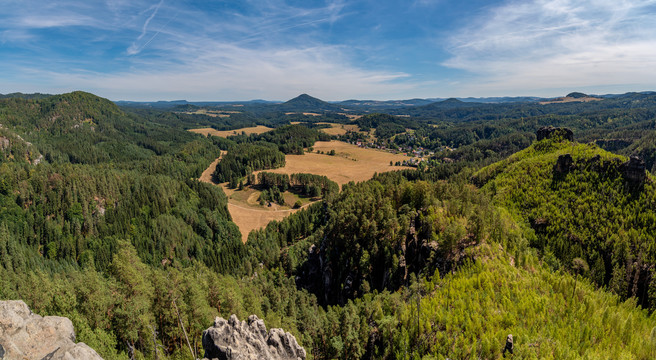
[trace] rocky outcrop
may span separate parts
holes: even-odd
[[[556,163],[554,167],[554,173],[559,174],[563,174],[568,172],[571,170],[574,163],[573,159],[571,155],[572,154],[564,154],[559,156]]]
[[[10,146],[10,141],[8,138],[0,136],[0,150],[4,150],[9,148]]]
[[[629,184],[635,186],[639,186],[643,184],[646,178],[646,167],[645,162],[641,159],[635,156],[631,156],[628,161],[621,164],[620,169],[621,173]]]
[[[572,141],[574,140],[572,130],[565,128],[558,128],[549,126],[547,127],[543,127],[539,129],[536,133],[537,139],[539,141],[545,139],[554,138],[552,137],[559,136],[565,140]]]
[[[0,301],[0,360],[21,359],[73,360],[103,360],[93,349],[82,343],[76,343],[74,329],[72,323],[68,318],[51,316],[42,317],[33,313],[23,301]]]
[[[228,320],[219,317],[215,319],[214,325],[203,332],[202,341],[206,359],[233,360],[256,360],[260,359],[301,360],[306,359],[306,352],[297,342],[294,336],[281,329],[274,328],[267,332],[264,322],[255,315],[250,315],[246,321],[239,321],[234,313]]]

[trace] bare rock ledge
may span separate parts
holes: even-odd
[[[64,317],[49,316],[43,317],[33,313],[25,303],[20,301],[0,301],[0,360],[26,359],[51,360],[103,360],[96,352],[84,343],[76,343],[74,329],[71,321]]]
[[[245,321],[239,321],[234,313],[228,320],[219,317],[215,319],[214,325],[203,332],[202,341],[206,359],[233,360],[256,360],[260,359],[287,360],[305,360],[306,352],[297,342],[294,336],[281,329],[274,328],[268,331],[263,321],[253,314]]]

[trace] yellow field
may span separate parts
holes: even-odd
[[[230,116],[231,114],[240,113],[242,112],[237,111],[229,111],[219,110],[221,111],[203,109],[199,109],[199,110],[192,112],[183,112],[186,114],[192,114],[190,115],[198,114],[205,115],[213,117],[219,117],[226,118]]]
[[[390,161],[394,162],[408,160],[407,156],[371,149],[361,148],[354,145],[339,141],[332,141],[328,142],[316,142],[314,146],[314,152],[301,155],[286,155],[286,166],[282,168],[264,171],[289,174],[296,173],[309,173],[326,176],[340,185],[353,181],[358,182],[370,179],[376,173],[404,169],[410,169],[410,167],[389,166]],[[328,152],[335,149],[336,155],[332,156],[324,154],[318,154],[317,151]]]
[[[321,116],[321,114],[317,113],[307,112],[303,112],[302,115],[309,116]],[[300,114],[302,113],[292,112],[286,112],[285,115],[289,115]]]
[[[309,173],[326,176],[340,185],[353,181],[358,182],[370,179],[374,173],[404,169],[410,169],[410,167],[389,166],[390,162],[409,160],[407,156],[371,149],[361,148],[357,146],[338,141],[315,142],[314,152],[303,155],[286,155],[286,166],[282,168],[264,171],[278,173]],[[227,187],[227,183],[215,184],[221,186],[228,198],[228,209],[234,222],[239,228],[242,234],[242,241],[246,242],[251,231],[265,227],[272,220],[280,221],[285,217],[299,210],[273,204],[269,207],[260,206],[257,200],[259,196],[259,191],[249,188],[239,191]],[[212,184],[211,176],[221,158],[218,158],[204,171],[199,180]],[[291,205],[292,201],[298,198],[292,194],[286,194],[285,199]],[[336,155],[317,154],[317,151],[329,152],[335,149]],[[305,198],[303,207],[310,205],[309,201]]]
[[[220,157],[213,161],[210,165],[202,174],[199,180],[203,182],[214,184],[221,187],[228,198],[228,209],[234,222],[239,228],[242,235],[242,241],[245,243],[251,231],[265,227],[271,220],[279,220],[300,209],[293,209],[283,208],[273,203],[271,207],[262,207],[257,202],[259,195],[259,191],[247,188],[242,191],[238,191],[228,188],[227,183],[219,184],[213,182],[211,176],[215,169],[221,158]],[[286,201],[291,200],[291,197],[285,195]],[[304,201],[304,206],[309,204]],[[224,152],[220,155],[223,156]]]
[[[327,124],[331,126],[330,128],[323,128],[319,130],[327,134],[332,135],[343,135],[347,133],[347,131],[356,131],[356,132],[360,131],[359,126],[354,124],[342,124],[334,123],[320,122],[316,124]],[[293,125],[298,124],[302,124],[302,122],[296,121],[289,123]]]
[[[212,128],[189,129],[189,131],[207,136],[208,134],[221,137],[227,137],[233,135],[240,134],[244,131],[247,135],[254,134],[260,134],[271,130],[273,129],[266,126],[258,125],[259,126],[237,129],[233,130],[219,131]]]
[[[337,136],[346,134],[348,130],[344,128],[344,126],[348,126],[352,127],[355,125],[347,125],[332,123],[317,123],[320,124],[327,124],[331,126],[330,128],[323,128],[319,130],[323,132],[330,135],[337,135]]]

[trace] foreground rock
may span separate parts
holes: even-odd
[[[22,301],[0,301],[0,360],[21,359],[75,360],[103,360],[98,354],[84,343],[76,343],[74,329],[72,323],[68,318],[51,316],[42,317],[32,313],[28,306]]]
[[[232,315],[229,320],[217,317],[213,326],[203,332],[202,341],[206,359],[233,360],[281,359],[302,360],[306,358],[306,352],[297,342],[294,336],[280,329],[272,329],[268,332],[263,321],[253,314],[245,321],[239,321],[236,315]]]

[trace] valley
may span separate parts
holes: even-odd
[[[304,95],[283,103],[242,103],[237,114],[230,103],[179,109],[123,107],[89,93],[77,92],[62,95],[0,98],[0,299],[21,299],[36,314],[66,316],[72,320],[77,337],[105,359],[129,359],[131,350],[143,358],[155,358],[151,345],[155,326],[160,359],[181,359],[202,346],[202,334],[215,317],[247,319],[253,314],[272,328],[283,328],[312,359],[399,358],[398,353],[418,358],[501,358],[508,334],[513,334],[515,358],[651,358],[656,352],[653,336],[655,300],[656,228],[654,165],[656,93],[634,93],[588,101],[586,94],[564,97],[584,100],[541,104],[535,98],[519,103],[468,103],[452,99],[395,108],[392,104],[353,108],[344,116],[344,108]]]
[[[656,0],[596,1],[437,1],[290,1],[43,1],[1,1],[0,26],[0,360],[613,360],[656,360],[656,71]]]
[[[329,142],[316,142],[312,152],[301,155],[287,155],[285,167],[263,171],[280,174],[307,173],[326,176],[341,186],[349,182],[359,182],[369,180],[374,174],[394,170],[413,169],[407,166],[390,166],[390,162],[406,161],[409,157],[399,154],[393,154],[384,151],[364,148],[334,140]],[[279,221],[315,201],[310,198],[299,197],[289,192],[285,192],[285,205],[274,204],[261,205],[258,200],[262,192],[249,185],[242,190],[230,188],[227,183],[216,183],[211,179],[221,158],[220,156],[205,170],[199,179],[204,182],[221,186],[228,199],[228,206],[232,219],[239,228],[242,234],[242,241],[246,242],[251,231],[265,227],[268,223],[274,220]],[[292,208],[297,201],[301,202],[301,208]],[[252,175],[256,176],[260,171],[255,171]],[[244,129],[236,129],[237,134]],[[335,151],[334,155],[328,155],[331,151]]]
[[[225,138],[229,136],[244,133],[248,135],[251,134],[260,134],[272,130],[272,128],[261,126],[250,127],[233,130],[228,130],[220,131],[210,128],[191,129],[190,131],[196,133],[207,136],[208,135],[223,137]]]

